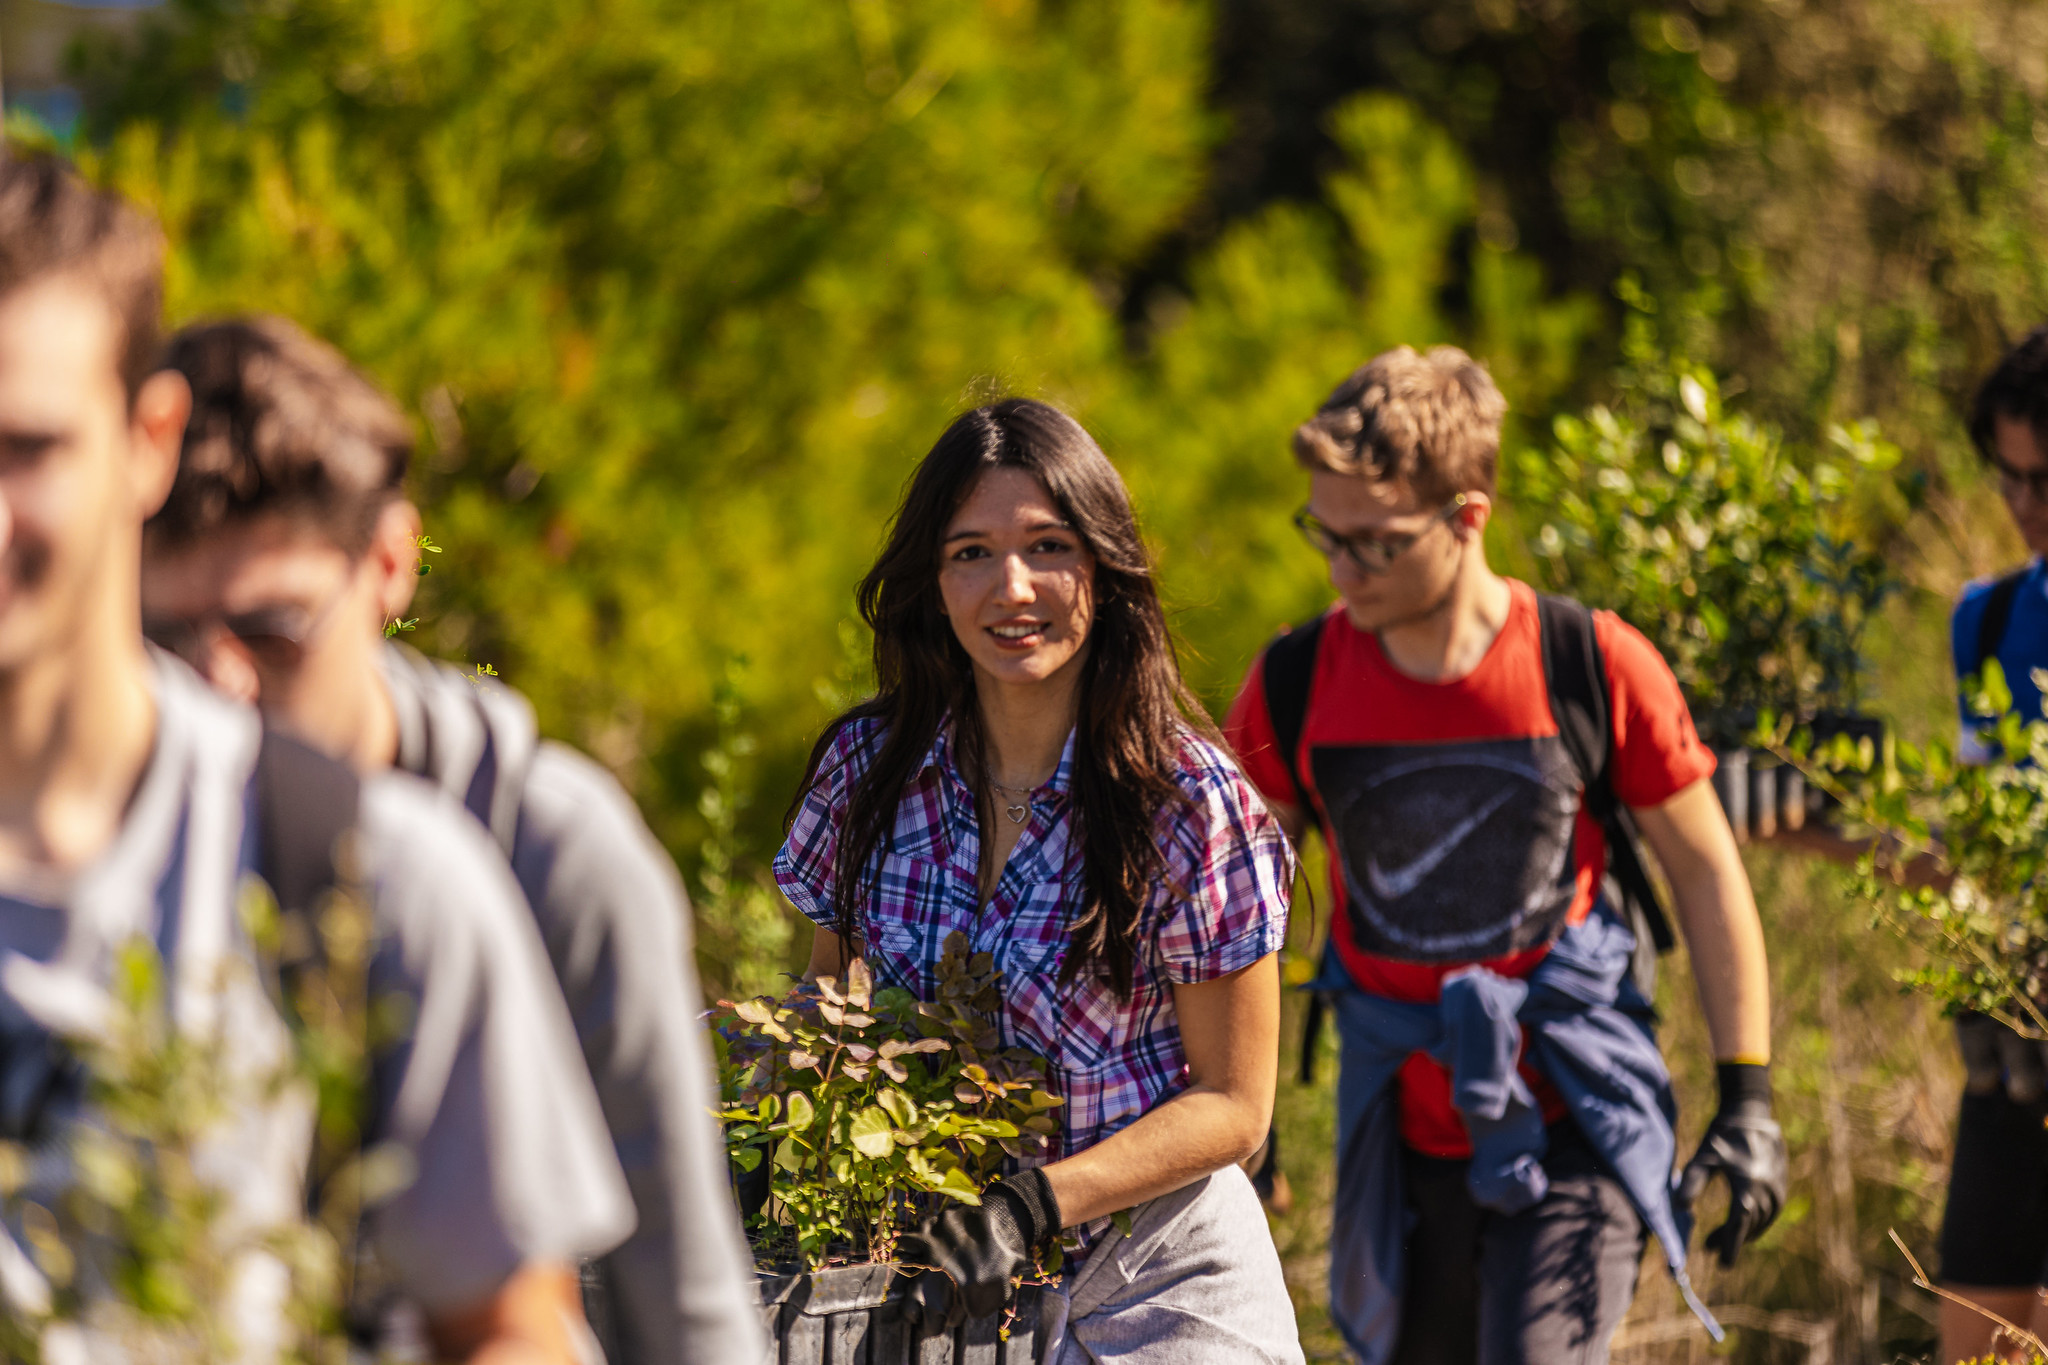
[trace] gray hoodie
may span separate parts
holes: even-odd
[[[531,906],[568,1007],[639,1216],[636,1233],[601,1264],[617,1346],[626,1364],[749,1365],[767,1356],[750,1263],[731,1198],[722,1140],[707,1109],[716,1099],[691,952],[689,906],[677,871],[622,788],[604,769],[571,748],[539,739],[532,709],[523,697],[491,678],[477,678],[393,644],[385,652],[384,673],[396,707],[400,737],[398,767],[427,778],[459,799],[497,837]]]

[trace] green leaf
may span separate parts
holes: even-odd
[[[802,1130],[810,1127],[816,1114],[815,1107],[809,1095],[802,1091],[791,1091],[787,1101],[788,1122],[792,1129]]]
[[[945,1172],[935,1186],[935,1192],[944,1194],[961,1202],[977,1206],[981,1203],[980,1193],[971,1177],[963,1170],[956,1167]]]
[[[899,1127],[908,1128],[917,1123],[917,1108],[913,1100],[903,1091],[894,1087],[884,1088],[878,1102]]]
[[[762,1159],[761,1148],[749,1146],[736,1149],[730,1153],[731,1160],[740,1171],[750,1173],[758,1167]]]
[[[854,1116],[849,1127],[848,1136],[854,1148],[869,1159],[879,1159],[889,1155],[894,1149],[893,1126],[889,1114],[879,1106],[869,1106]]]

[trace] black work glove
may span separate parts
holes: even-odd
[[[1717,1172],[1725,1176],[1729,1186],[1729,1219],[1705,1239],[1704,1246],[1717,1252],[1724,1268],[1733,1265],[1742,1246],[1761,1235],[1777,1217],[1787,1194],[1788,1160],[1781,1129],[1771,1115],[1771,1095],[1768,1065],[1723,1062],[1717,1068],[1721,1104],[1697,1151],[1684,1170],[1673,1203],[1688,1212]]]
[[[955,1204],[897,1241],[897,1259],[905,1268],[930,1272],[917,1275],[913,1293],[928,1318],[943,1318],[950,1327],[966,1317],[987,1317],[1003,1310],[1012,1298],[1013,1281],[1031,1267],[1033,1251],[1055,1238],[1062,1225],[1056,1199],[1042,1170],[1034,1168],[985,1188],[979,1207]]]

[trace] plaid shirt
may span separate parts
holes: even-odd
[[[954,764],[949,726],[943,728],[905,791],[862,916],[865,956],[879,983],[934,998],[933,970],[949,932],[963,931],[977,950],[992,953],[1003,973],[1002,1041],[1048,1058],[1053,1088],[1065,1098],[1062,1134],[1048,1141],[1048,1161],[1087,1149],[1186,1087],[1186,1064],[1170,985],[1208,981],[1250,965],[1282,946],[1294,872],[1292,851],[1276,822],[1225,752],[1192,734],[1184,742],[1178,780],[1188,803],[1161,816],[1165,871],[1143,909],[1131,998],[1125,1001],[1087,973],[1063,985],[1058,979],[1082,893],[1082,850],[1070,817],[1075,742],[1071,735],[1053,778],[1033,799],[1031,816],[985,909],[978,909],[980,835],[973,793]],[[834,860],[849,787],[877,750],[882,727],[872,720],[847,724],[834,739],[774,865],[783,894],[820,927],[833,929]]]

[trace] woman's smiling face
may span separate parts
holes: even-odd
[[[950,520],[942,543],[939,579],[943,610],[980,677],[1009,686],[1046,682],[1082,657],[1093,619],[1095,558],[1038,479],[1022,469],[996,468],[983,475]]]

